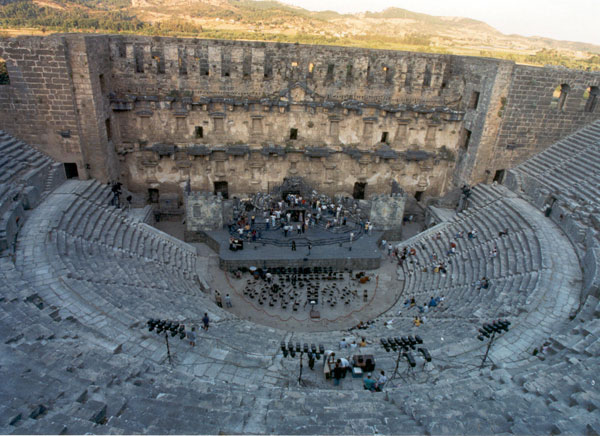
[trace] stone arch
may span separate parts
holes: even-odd
[[[600,88],[597,86],[589,86],[585,91],[583,97],[585,105],[584,107],[584,111],[590,113],[594,112],[598,104],[597,104],[600,97]]]
[[[565,101],[570,90],[570,86],[564,83],[559,85],[555,88],[552,96],[551,107],[556,108],[560,111],[564,110]]]

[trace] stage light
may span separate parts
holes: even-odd
[[[481,370],[484,366],[486,361],[491,347],[497,335],[507,332],[510,324],[509,320],[499,320],[501,319],[494,321],[490,324],[488,323],[484,323],[481,328],[478,329],[478,333],[481,333],[476,336],[478,340],[482,341],[486,340],[483,338],[490,338],[484,355],[480,367]]]
[[[432,359],[430,354],[426,348],[422,347],[421,347],[417,350],[423,355],[424,359],[428,362],[431,362]]]
[[[414,357],[410,351],[406,351],[408,352],[403,353],[407,360],[410,366],[414,368],[416,366],[416,362],[414,358]]]
[[[312,354],[316,360],[320,360],[320,355],[317,351],[317,347],[313,342],[309,348],[309,343],[304,343],[296,342],[295,345],[291,341],[286,345],[285,341],[280,341],[280,348],[282,352],[284,358],[288,357],[295,358],[297,352],[300,354],[300,371],[298,379],[298,383],[302,384],[302,372],[303,366],[302,362],[304,354]],[[323,345],[319,343],[318,348],[323,354],[325,350]]]
[[[174,322],[157,319],[150,318],[147,322],[149,332],[150,331],[156,331],[157,334],[165,333],[165,339],[167,350],[168,359],[170,364],[172,364],[172,360],[170,351],[169,340],[168,342],[169,333],[171,333],[171,337],[174,337],[178,335],[181,340],[186,339],[185,325]]]

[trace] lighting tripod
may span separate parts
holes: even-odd
[[[496,337],[496,334],[500,334],[504,332],[507,332],[511,323],[506,320],[498,320],[491,323],[484,323],[478,331],[480,333],[477,337],[480,341],[484,341],[486,337],[490,339],[487,345],[486,350],[479,369],[483,369],[485,363],[488,358],[489,352],[494,341]]]
[[[428,350],[424,347],[417,348],[416,345],[423,344],[423,340],[417,334],[415,337],[411,336],[405,337],[387,338],[381,338],[381,344],[386,351],[387,352],[394,351],[398,351],[395,368],[390,380],[395,379],[397,375],[401,377],[398,372],[400,361],[403,356],[406,359],[408,363],[407,369],[404,375],[407,376],[412,373],[413,369],[416,365],[416,361],[411,351],[416,349],[419,353],[421,353],[426,362],[431,362],[431,356]]]
[[[180,339],[182,340],[186,337],[185,326],[186,325],[171,321],[156,319],[150,319],[147,322],[149,332],[155,330],[157,334],[165,333],[165,338],[167,351],[168,361],[172,366],[172,361],[169,344],[168,337],[170,332],[172,337],[179,335]]]
[[[296,353],[299,353],[299,372],[298,381],[299,385],[304,386],[305,385],[302,379],[303,365],[303,356],[306,352],[307,356],[309,353],[317,359],[315,360],[320,360],[320,356],[324,354],[324,346],[320,343],[317,351],[317,347],[315,344],[311,344],[310,349],[308,343],[304,343],[302,347],[300,342],[296,342],[295,347],[291,341],[286,345],[284,341],[281,341],[280,347],[284,357],[288,357],[288,354],[292,358],[296,357]]]

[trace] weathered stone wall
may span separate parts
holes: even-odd
[[[390,195],[382,195],[374,196],[371,200],[371,206],[370,219],[374,227],[378,231],[384,231],[383,237],[392,240],[401,240],[401,235],[405,204],[406,204],[406,194],[402,193],[397,193]]]
[[[367,197],[389,192],[394,181],[411,195],[422,191],[428,197],[441,195],[464,182],[490,181],[497,169],[506,169],[573,130],[600,116],[600,105],[591,113],[584,110],[581,93],[589,86],[599,86],[600,74],[552,68],[525,67],[494,59],[337,47],[254,42],[97,35],[55,35],[0,40],[0,56],[6,60],[12,83],[0,87],[0,127],[43,149],[59,161],[78,163],[80,176],[109,180],[120,179],[138,193],[151,189],[180,193],[188,178],[194,190],[226,189],[231,196],[267,190],[291,176],[301,176],[323,193],[353,195],[356,182]],[[560,83],[568,83],[571,89],[561,111],[551,105],[553,90]]]
[[[511,74],[509,88],[502,92],[500,107],[490,108],[488,119],[499,121],[500,125],[495,141],[487,143],[487,148],[475,166],[473,181],[490,181],[496,170],[512,168],[547,147],[600,117],[600,102],[591,113],[586,110],[585,90],[591,86],[600,87],[600,73],[572,70],[564,68],[552,67],[541,68],[521,65],[515,65]],[[569,89],[562,109],[553,97],[554,89],[562,84],[568,85]],[[485,125],[492,125],[489,120]]]
[[[164,190],[179,190],[183,180],[190,178],[194,189],[213,190],[215,182],[228,182],[229,192],[239,194],[264,190],[281,183],[284,177],[300,175],[320,190],[331,195],[338,193],[352,195],[355,182],[366,184],[366,195],[389,191],[394,180],[409,192],[426,191],[435,196],[446,189],[447,176],[453,169],[463,113],[460,108],[464,79],[449,68],[455,63],[463,62],[463,58],[436,55],[329,47],[244,42],[110,37],[115,83],[112,105],[123,138],[117,149],[125,158],[125,168],[129,175],[128,184],[132,189],[157,188]]]
[[[193,192],[185,196],[186,220],[186,231],[190,232],[194,232],[216,230],[222,230],[224,224],[223,217],[223,201],[222,197],[211,193]]]
[[[444,101],[452,101],[461,95],[463,84],[461,79],[447,70],[449,60],[457,57],[445,55],[338,47],[241,41],[230,41],[122,36],[110,36],[110,43],[116,93],[143,95],[156,95],[159,89],[163,94],[185,92],[189,94],[247,98],[269,96],[288,88],[290,83],[303,82],[315,93],[328,99],[341,101],[353,99],[381,103],[400,101],[418,103],[429,101],[442,105]]]
[[[109,50],[104,37],[91,37],[80,35],[71,35],[66,39],[71,66],[73,87],[78,111],[78,116],[82,141],[82,152],[84,161],[87,166],[86,171],[91,177],[104,181],[112,181],[119,179],[119,167],[116,157],[114,144],[120,143],[120,137],[117,123],[114,122],[109,102],[109,94],[112,84]]]
[[[69,58],[64,37],[59,36],[44,37],[0,38],[0,57],[5,60],[10,79],[10,85],[0,85],[0,128],[49,154],[57,160],[64,162],[75,162],[82,166],[80,132],[73,92]]]
[[[470,65],[470,80],[466,85],[465,99],[469,99],[465,104],[466,113],[458,149],[458,161],[453,179],[454,186],[461,186],[465,183],[472,184],[482,180],[480,174],[487,174],[490,158],[490,152],[495,144],[500,126],[501,119],[498,115],[505,97],[509,91],[511,76],[515,65],[513,63],[496,61],[491,59],[479,59]],[[475,105],[471,100],[471,96],[478,92],[479,97]],[[468,139],[467,132],[471,132]]]

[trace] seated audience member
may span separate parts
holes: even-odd
[[[381,370],[380,375],[377,381],[376,380],[375,389],[377,391],[382,391],[383,387],[384,387],[386,382],[387,382],[387,378],[383,370]]]
[[[368,373],[366,378],[364,379],[363,380],[364,389],[366,389],[370,391],[375,391],[375,386],[376,382],[371,377],[371,373]]]

